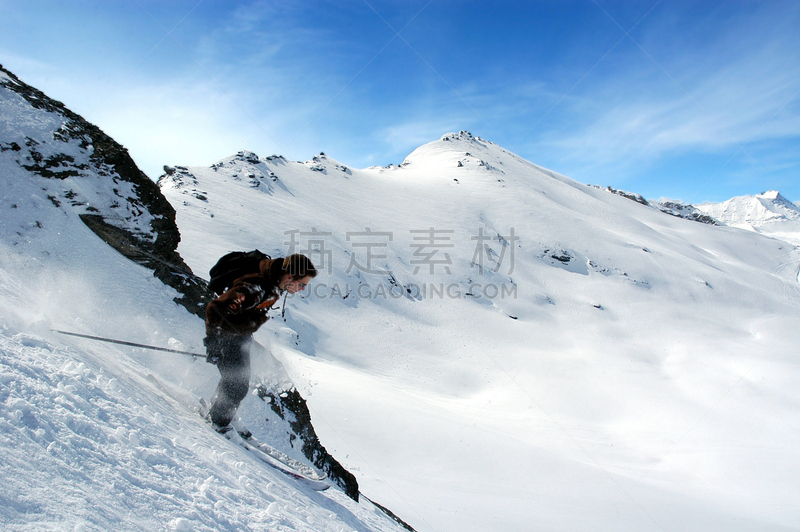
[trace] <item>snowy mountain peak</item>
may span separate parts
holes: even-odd
[[[762,203],[767,209],[776,209],[788,219],[794,220],[800,218],[800,207],[796,204],[790,201],[781,195],[779,191],[774,190],[765,192],[756,196]]]
[[[757,195],[757,197],[768,199],[774,201],[780,198],[786,201],[780,194],[780,192],[776,190],[772,190],[774,191],[768,191]]]
[[[440,139],[440,141],[448,142],[455,141],[480,142],[487,142],[479,137],[474,136],[468,131],[461,130],[457,133],[447,133],[443,135]]]
[[[785,198],[776,190],[754,195],[736,197],[721,203],[703,203],[696,208],[727,225],[742,227],[752,227],[756,228],[781,222],[800,220],[800,208]]]
[[[502,175],[505,162],[515,159],[522,160],[493,143],[473,135],[465,130],[458,133],[449,133],[444,135],[439,139],[419,147],[406,157],[399,168],[415,167],[417,169],[425,168],[430,172],[435,169],[438,177],[442,177],[443,173],[455,168],[465,169],[474,168],[485,171],[494,171]],[[458,181],[458,175],[454,175],[451,179]],[[461,172],[461,178],[466,176]]]

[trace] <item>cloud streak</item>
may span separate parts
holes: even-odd
[[[667,159],[689,153],[717,154],[721,157],[717,170],[736,152],[740,152],[751,166],[773,172],[777,167],[750,146],[770,141],[797,140],[800,129],[800,52],[800,48],[789,46],[786,35],[770,31],[757,40],[759,46],[749,47],[732,57],[726,48],[732,36],[721,36],[716,44],[703,50],[675,50],[669,62],[651,65],[650,72],[639,63],[636,67],[615,72],[614,76],[596,76],[587,83],[591,88],[585,88],[563,102],[554,117],[526,147],[533,151],[548,150],[555,166],[564,161],[574,174],[606,176],[623,172],[633,173],[636,168],[660,166]],[[732,34],[743,32],[746,28],[739,26],[727,29]],[[701,56],[703,61],[693,61],[687,56]],[[741,174],[741,169],[731,172]]]

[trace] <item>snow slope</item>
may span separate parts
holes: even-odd
[[[681,219],[535,166],[492,143],[461,132],[418,148],[399,167],[352,169],[324,155],[302,163],[242,152],[207,168],[174,167],[158,183],[176,210],[182,239],[178,250],[195,271],[204,272],[226,251],[258,248],[277,257],[295,251],[307,253],[322,271],[304,296],[288,300],[283,327],[264,327],[257,337],[270,344],[309,403],[321,440],[358,478],[363,490],[383,502],[418,530],[783,530],[800,528],[797,500],[800,463],[794,437],[800,424],[796,386],[800,371],[796,354],[800,331],[799,255],[795,245],[731,227],[717,227]]]
[[[82,222],[80,216],[93,207],[147,237],[151,219],[141,205],[123,199],[136,193],[113,176],[87,172],[94,146],[58,135],[65,122],[59,111],[25,104],[14,92],[0,86],[0,331],[0,529],[5,530],[197,530],[358,530],[397,530],[402,528],[366,499],[357,504],[335,487],[319,494],[265,465],[242,449],[214,433],[199,417],[167,398],[146,379],[148,374],[195,395],[209,398],[218,379],[216,368],[188,356],[128,348],[55,334],[56,329],[202,353],[203,322],[174,301],[180,294],[154,277],[152,271],[128,260],[105,243]],[[304,460],[301,452],[286,443],[287,422],[277,417],[263,400],[251,394],[242,409],[254,418],[251,427],[263,440],[275,442],[296,459]],[[256,381],[279,391],[286,387],[290,376],[266,351],[254,363]],[[40,158],[43,162],[70,152],[69,173],[48,177],[24,167]],[[53,163],[48,170],[66,170],[66,166]],[[12,80],[4,73],[0,81]]]
[[[80,222],[45,204],[43,208],[9,208],[5,200],[1,208],[20,217],[4,217],[4,228],[35,220],[40,228],[11,244],[4,238],[0,244],[0,466],[4,481],[0,491],[0,522],[5,530],[398,530],[397,526],[367,501],[356,504],[335,487],[318,494],[262,464],[247,452],[215,434],[202,420],[165,397],[145,379],[148,373],[208,398],[217,380],[215,368],[191,357],[138,350],[56,335],[51,329],[67,330],[201,352],[202,322],[172,301],[176,293],[152,277],[152,273],[117,254]],[[258,375],[281,378],[281,374],[266,365],[262,356]],[[250,412],[267,410],[255,396],[247,398]],[[37,187],[33,182],[26,192],[35,197]],[[298,459],[301,453],[288,449]]]

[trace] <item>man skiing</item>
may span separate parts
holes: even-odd
[[[231,430],[231,423],[241,402],[248,394],[250,375],[250,349],[253,334],[269,319],[267,313],[283,292],[293,294],[303,291],[313,278],[317,276],[317,271],[309,259],[303,255],[295,254],[285,258],[262,260],[259,264],[259,272],[243,276],[233,282],[231,288],[209,303],[206,309],[206,336],[204,343],[207,349],[207,360],[217,365],[221,375],[220,381],[212,398],[209,416],[216,430],[224,434]]]

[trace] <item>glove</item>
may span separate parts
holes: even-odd
[[[206,348],[206,362],[217,365],[224,355],[223,347],[224,341],[218,336],[208,336],[204,338],[203,342]]]

